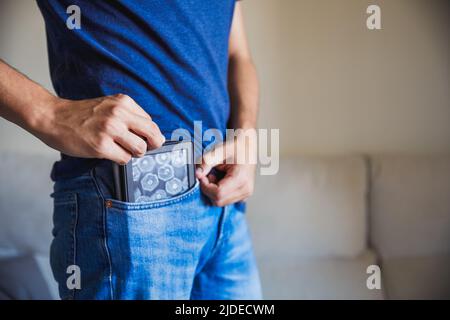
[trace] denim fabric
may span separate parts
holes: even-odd
[[[72,179],[56,181],[54,189],[54,239],[51,246],[51,265],[62,299],[261,299],[261,289],[245,215],[240,206],[231,205],[224,208],[213,207],[201,192],[198,184],[187,192],[172,199],[140,204],[125,203],[112,199],[113,188],[111,165],[100,165],[87,174]],[[68,289],[66,282],[70,274],[66,273],[69,265],[78,265],[81,271],[81,289]]]

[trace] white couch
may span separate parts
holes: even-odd
[[[381,157],[339,156],[335,157],[292,157],[281,160],[279,175],[258,177],[256,191],[248,206],[248,214],[256,253],[260,268],[265,298],[282,299],[372,299],[399,298],[450,298],[450,156]],[[48,263],[48,251],[51,238],[51,185],[48,176],[54,157],[13,154],[0,154],[0,288],[11,288],[16,291],[3,298],[57,298],[57,293]],[[366,285],[367,267],[374,264],[381,266],[382,290],[369,290]],[[47,288],[37,281],[40,276]]]

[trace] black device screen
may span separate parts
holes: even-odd
[[[170,142],[165,144],[159,149],[150,151],[143,158],[133,158],[126,166],[120,166],[119,171],[115,178],[119,180],[116,184],[116,189],[117,198],[122,201],[138,203],[145,203],[169,199],[183,193],[189,189],[195,184],[194,165],[192,155],[192,142]]]

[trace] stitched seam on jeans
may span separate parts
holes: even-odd
[[[200,269],[196,271],[195,275],[197,275],[201,273],[203,269],[207,266],[211,258],[212,260],[219,249],[221,245],[223,242],[223,233],[226,216],[226,210],[227,206],[223,208],[223,211],[219,220],[219,224],[217,234],[217,238],[215,241],[214,245],[207,258],[206,261]]]
[[[76,200],[76,195],[73,201],[65,202],[55,203],[55,205],[70,205],[70,212],[69,210],[70,218],[70,227],[69,231],[71,239],[70,244],[70,250],[65,258],[66,270],[62,271],[65,273],[68,267],[75,264],[75,255],[76,239],[75,232],[76,228],[77,212],[78,208]],[[61,299],[66,300],[74,300],[75,289],[68,289],[67,278],[64,285],[65,285],[68,290],[67,294]],[[72,207],[72,206],[75,206],[74,211]]]
[[[55,193],[52,193],[51,197],[53,198],[53,203],[56,205],[65,205],[72,204],[76,203],[77,199],[76,198],[76,194],[74,193],[64,193],[64,195],[63,196],[59,196],[61,195],[55,197]],[[61,200],[60,197],[61,197],[65,198]]]
[[[94,184],[97,191],[98,196],[101,198],[102,204],[101,202],[102,213],[103,235],[103,243],[107,258],[109,267],[109,274],[108,278],[110,286],[110,290],[111,300],[114,300],[114,294],[112,280],[112,264],[110,255],[107,242],[106,221],[106,217],[105,198],[96,180],[95,175],[95,168],[93,168],[90,172],[90,176]]]
[[[200,192],[199,186],[199,182],[195,182],[197,183],[189,190],[173,199],[163,200],[155,202],[144,204],[123,203],[113,199],[108,200],[112,202],[112,209],[120,210],[135,211],[140,211],[161,208],[175,204],[187,199],[191,197],[198,192]]]
[[[77,245],[76,236],[78,221],[78,196],[79,195],[75,194],[75,204],[74,202],[75,208],[75,215],[72,228],[73,244],[72,255],[73,253],[73,265],[76,265],[76,263],[77,249],[76,251]],[[75,289],[72,289],[72,298],[74,301],[75,297],[76,287]]]

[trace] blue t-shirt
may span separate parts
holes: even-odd
[[[129,95],[150,114],[168,140],[173,130],[183,128],[194,134],[194,121],[202,121],[203,132],[210,127],[225,131],[230,112],[227,84],[228,54],[228,42],[235,4],[234,0],[36,0],[46,23],[51,78],[56,92],[60,97],[74,100],[91,98],[120,93]],[[54,180],[76,176],[90,169],[98,160],[74,158],[63,155],[61,160],[55,164],[52,174]],[[66,22],[73,12],[67,13],[67,8],[73,4],[80,8],[80,29],[71,29],[66,26]]]

